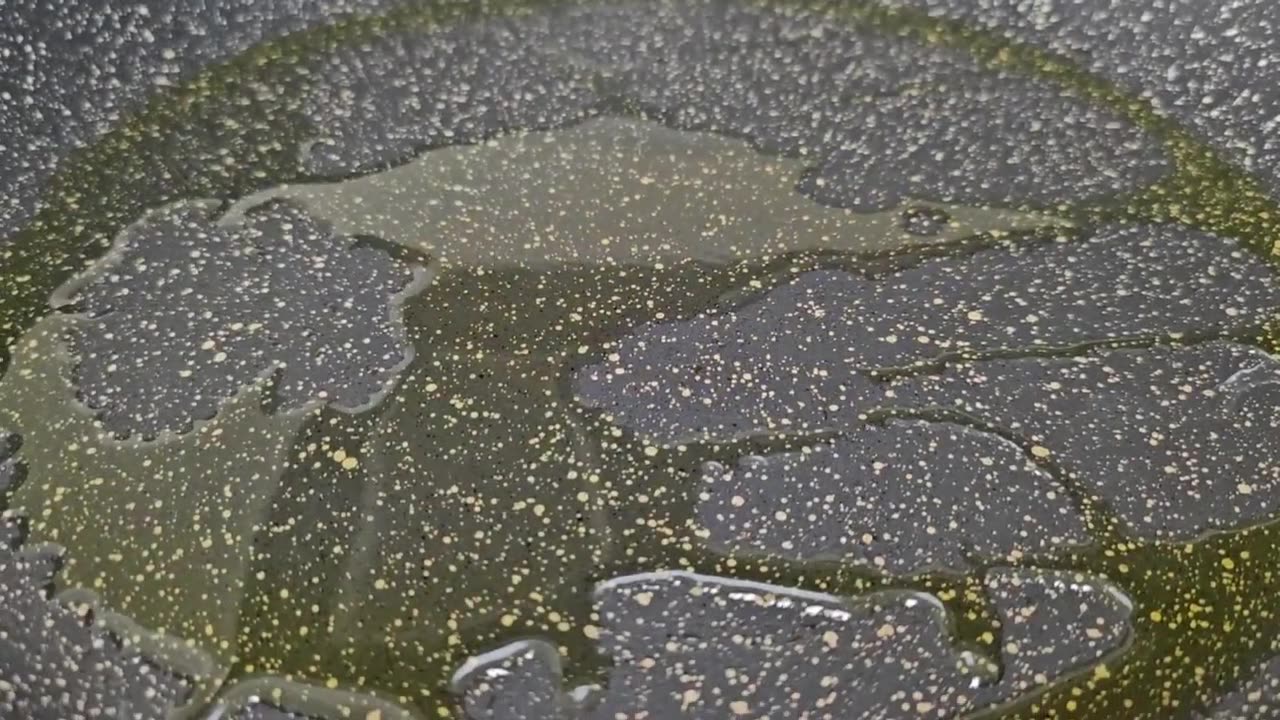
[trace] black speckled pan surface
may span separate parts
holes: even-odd
[[[1280,105],[1280,5],[1260,0],[669,0],[155,2],[10,0],[0,21],[0,720],[607,720],[1280,719]]]

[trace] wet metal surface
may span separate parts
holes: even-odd
[[[850,718],[951,717],[1002,701],[1088,665],[1119,647],[1129,634],[1127,600],[1113,588],[1066,576],[1025,574],[1005,569],[988,574],[988,593],[1010,627],[1001,657],[1005,676],[993,683],[989,666],[974,652],[956,647],[947,629],[945,611],[935,598],[917,593],[884,591],[848,604],[835,597],[774,586],[680,573],[633,576],[608,581],[596,590],[596,604],[603,626],[597,630],[613,663],[604,688],[560,689],[561,672],[554,646],[524,641],[471,661],[455,679],[467,716],[478,720],[503,717],[554,718],[631,716],[648,712],[660,717],[800,717],[812,715]]]
[[[1018,445],[997,435],[954,424],[893,420],[882,426],[856,426],[829,443],[805,451],[741,457],[731,471],[712,461],[704,470],[706,499],[698,504],[697,517],[710,533],[708,541],[719,550],[741,554],[753,551],[800,561],[830,560],[902,575],[934,568],[962,573],[971,569],[970,558],[986,561],[1052,554],[1055,548],[1090,543],[1084,521],[1069,492]]]
[[[988,232],[1026,230],[1056,224],[1053,214],[927,204],[910,210],[928,210],[948,218],[925,230],[902,227],[898,210],[858,213],[818,203],[794,191],[808,165],[801,160],[762,153],[744,141],[713,133],[677,131],[653,121],[602,117],[560,130],[505,136],[477,145],[460,145],[428,152],[408,164],[335,183],[272,188],[239,201],[229,211],[232,216],[276,199],[298,203],[319,217],[331,219],[344,234],[381,237],[430,256],[440,264],[490,268],[548,269],[576,265],[646,265],[683,262],[726,262],[765,255],[807,251],[888,251],[911,245],[941,244]]]
[[[1230,240],[1175,227],[1102,227],[1073,243],[1064,237],[936,259],[878,277],[828,270],[804,273],[738,308],[709,312],[687,321],[655,324],[621,340],[602,364],[587,368],[577,376],[575,390],[583,404],[604,410],[615,422],[663,443],[764,433],[832,429],[855,420],[879,403],[882,388],[871,372],[909,368],[955,357],[1045,353],[1101,343],[1226,336],[1259,326],[1280,304],[1280,289],[1266,264]]]
[[[1271,720],[1280,716],[1280,658],[1272,658],[1258,667],[1255,674],[1212,706],[1207,715],[1198,715],[1197,718],[1205,718],[1209,720],[1223,720],[1246,717],[1258,720]]]
[[[216,224],[217,202],[192,202],[149,214],[125,231],[100,267],[63,296],[85,318],[72,333],[69,350],[80,357],[72,378],[84,403],[99,412],[105,426],[116,433],[154,438],[159,432],[188,430],[194,421],[210,419],[223,402],[256,379],[271,376],[276,405],[287,412],[319,401],[354,411],[375,403],[413,355],[399,320],[401,302],[426,284],[425,270],[398,262],[377,248],[357,245],[355,238],[335,236],[329,228],[300,211],[280,204],[259,209],[239,227]]]
[[[906,383],[898,393],[909,404],[957,411],[989,427],[1008,428],[1014,437],[1107,505],[1131,534],[1169,540],[1188,540],[1207,530],[1237,527],[1268,516],[1280,500],[1280,467],[1270,441],[1280,427],[1280,362],[1255,348],[1213,341],[1189,347],[1096,352],[1082,358],[1002,361],[959,366],[939,376]]]
[[[754,3],[340,4],[302,0],[281,7],[13,3],[0,10],[0,55],[19,69],[0,80],[0,717],[58,720],[109,717],[223,720],[718,718],[1253,718],[1274,714],[1280,493],[1277,234],[1272,9],[1263,3],[981,2]]]

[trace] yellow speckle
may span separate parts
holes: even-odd
[[[1235,568],[1235,562],[1230,558],[1224,558],[1221,560],[1221,564],[1224,569],[1231,570]]]
[[[839,642],[839,636],[833,631],[826,631],[823,635],[823,640],[826,645],[831,648],[837,647]]]
[[[325,686],[330,689],[334,689],[338,687],[339,683],[337,678],[331,677],[326,680]]]
[[[1031,447],[1031,454],[1038,458],[1045,458],[1049,457],[1051,453],[1049,449],[1040,445],[1035,445]]]
[[[644,449],[644,454],[649,457],[657,456],[659,449],[655,446],[651,445],[647,445]]]
[[[730,703],[729,706],[732,712],[737,715],[747,715],[750,711],[749,705],[746,701],[738,700]]]
[[[1151,622],[1159,623],[1163,621],[1163,613],[1159,610],[1152,610],[1149,615]]]
[[[347,470],[351,470],[357,467],[359,463],[357,458],[349,456],[340,462],[342,467]]]
[[[583,631],[584,635],[588,638],[594,640],[598,639],[600,636],[600,630],[597,626],[588,624],[584,626]]]
[[[504,614],[500,619],[501,624],[505,627],[510,627],[515,624],[516,618],[513,614],[509,614]]]
[[[365,717],[365,720],[382,720],[382,714],[380,710],[375,709],[368,712]]]
[[[1111,677],[1111,673],[1105,664],[1101,664],[1095,667],[1093,675],[1095,680],[1103,680]]]
[[[682,710],[686,709],[691,705],[697,702],[700,698],[700,691],[691,688],[684,691],[682,699]]]
[[[653,594],[649,592],[644,592],[636,594],[635,598],[636,602],[642,606],[648,606],[652,602]]]

